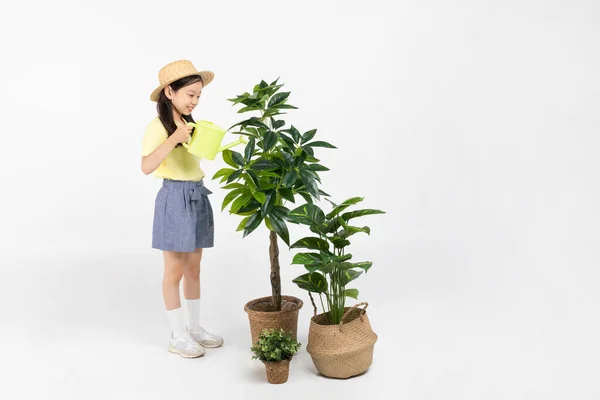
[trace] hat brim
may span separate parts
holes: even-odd
[[[160,85],[152,92],[150,96],[150,101],[157,102],[160,96],[160,92],[167,86],[176,81],[183,78],[196,75],[201,75],[203,83],[203,87],[207,86],[214,78],[215,74],[211,71],[200,71],[192,73],[186,75],[180,76],[172,80]]]

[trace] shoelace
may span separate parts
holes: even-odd
[[[198,344],[189,333],[187,333],[182,336],[176,339],[183,341],[186,350],[197,350],[201,347]]]
[[[202,327],[197,328],[199,329],[193,331],[194,334],[198,334],[204,337],[204,338],[216,340],[217,338],[217,336],[207,331]]]

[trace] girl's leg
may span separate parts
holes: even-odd
[[[187,331],[186,327],[184,310],[181,306],[179,286],[184,273],[183,271],[188,259],[188,254],[179,252],[163,251],[164,261],[163,296],[165,305],[172,329],[172,334],[169,340],[169,351],[180,355],[186,358],[194,358],[203,356],[205,351]]]
[[[183,265],[183,286],[184,296],[186,300],[193,300],[200,299],[200,265],[202,257],[202,248],[197,248],[194,252],[188,253],[186,261]]]
[[[164,274],[162,288],[164,303],[167,311],[177,309],[181,306],[179,286],[184,273],[184,265],[186,264],[188,256],[186,253],[167,251],[163,251],[164,265]]]
[[[193,253],[189,253],[186,265],[184,268],[184,279],[183,277],[184,294],[186,303],[188,323],[188,328],[194,339],[199,343],[205,347],[219,347],[224,343],[223,339],[219,336],[206,331],[200,324],[200,265],[202,257],[202,248],[197,248]]]
[[[187,328],[190,330],[198,330],[200,326],[200,264],[202,256],[202,249],[198,248],[192,253],[188,253],[188,257],[183,269],[183,287],[187,320]]]

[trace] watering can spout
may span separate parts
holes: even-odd
[[[239,139],[231,143],[224,146],[218,148],[217,152],[221,152],[225,150],[238,145],[247,143],[247,139],[243,136],[240,136]]]

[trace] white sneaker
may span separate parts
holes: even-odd
[[[169,339],[169,345],[168,350],[173,353],[178,354],[182,357],[187,358],[195,358],[203,356],[205,354],[205,350],[202,346],[198,344],[190,334],[186,332],[184,335],[178,337],[174,337],[172,333]]]
[[[210,348],[214,348],[222,346],[224,342],[223,338],[217,335],[207,332],[203,327],[198,327],[192,330],[189,330],[189,332],[195,341],[199,344],[204,347]]]

